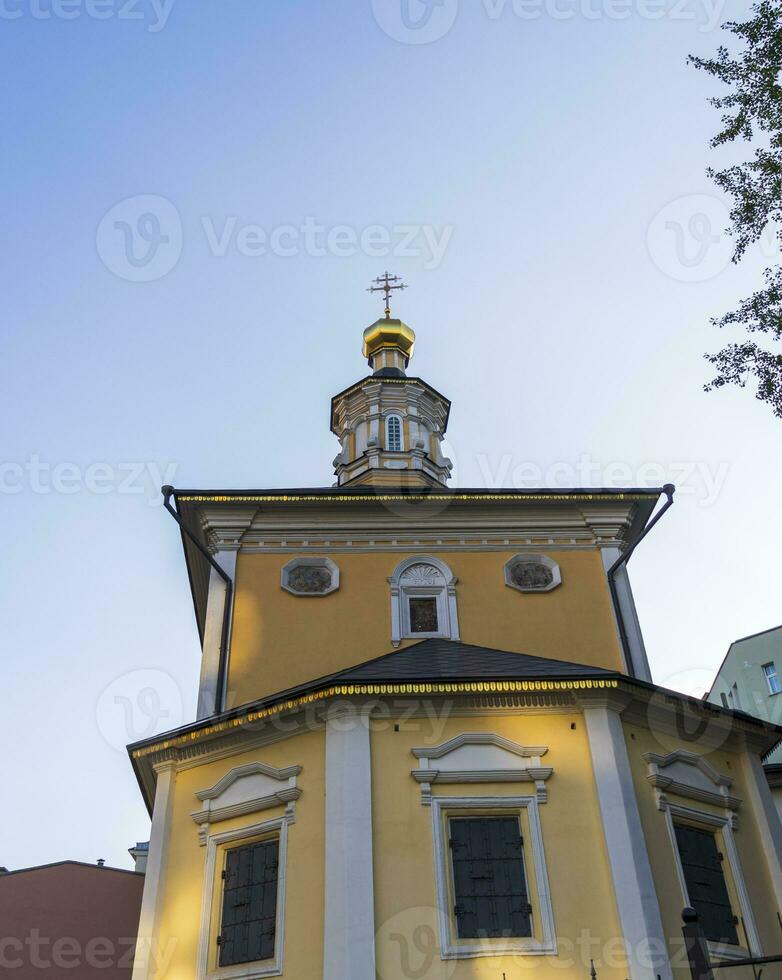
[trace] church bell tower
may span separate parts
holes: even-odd
[[[442,443],[446,430],[450,408],[450,401],[421,379],[407,376],[406,371],[415,346],[415,332],[399,319],[391,317],[390,296],[392,290],[406,288],[397,277],[384,273],[369,290],[386,294],[384,316],[369,326],[363,333],[363,352],[373,373],[332,398],[331,429],[340,441],[341,451],[333,462],[338,486],[400,486],[421,487],[446,485],[453,463],[442,454]]]

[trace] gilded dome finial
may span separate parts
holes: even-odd
[[[383,292],[385,295],[385,317],[389,320],[391,315],[390,304],[390,298],[392,290],[402,290],[407,288],[398,275],[391,275],[386,271],[382,277],[378,277],[372,281],[375,283],[366,291],[373,292]]]

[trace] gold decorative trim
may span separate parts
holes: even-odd
[[[304,495],[287,494],[251,495],[234,494],[216,495],[179,495],[176,500],[183,502],[211,503],[232,502],[247,502],[258,503],[262,502],[285,503],[313,502],[318,503],[329,502],[408,501],[418,499],[440,501],[478,502],[511,500],[516,501],[589,501],[602,500],[633,501],[650,500],[650,494],[632,494],[618,493],[608,496],[601,494],[461,494],[408,493],[404,494],[376,493],[378,494],[338,494]]]
[[[251,710],[238,717],[218,723],[135,750],[132,754],[137,759],[158,752],[190,744],[208,736],[240,727],[245,723],[263,720],[277,714],[337,696],[432,694],[457,694],[565,691],[595,689],[615,689],[620,683],[615,679],[586,679],[563,681],[498,681],[383,684],[337,685],[279,703],[268,708]]]

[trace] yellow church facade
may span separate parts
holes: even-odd
[[[696,907],[715,959],[778,952],[782,906],[782,830],[760,762],[779,740],[779,731],[748,716],[654,687],[626,571],[627,559],[672,499],[672,489],[499,492],[447,488],[451,465],[441,450],[451,405],[435,388],[407,373],[416,335],[389,312],[365,332],[364,351],[372,373],[332,399],[331,426],[340,443],[334,487],[303,490],[198,491],[165,489],[166,505],[179,525],[203,650],[198,711],[194,723],[128,748],[153,821],[134,980],[245,980],[273,976],[310,980],[509,980],[532,970],[543,976],[651,980],[689,976],[681,945],[681,910]]]

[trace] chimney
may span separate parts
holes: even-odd
[[[134,860],[135,864],[135,872],[143,874],[146,872],[149,846],[149,842],[137,842],[133,847],[129,849],[129,853]]]

